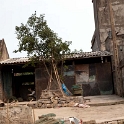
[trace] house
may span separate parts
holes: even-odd
[[[122,0],[92,0],[93,4],[94,11],[95,29],[94,35],[93,35],[91,43],[92,44],[91,49],[92,47],[92,51],[99,51],[97,50],[104,51],[108,51],[113,55],[112,58],[112,69],[115,93],[121,96],[123,96],[124,94],[124,56],[124,13],[124,1]],[[116,70],[118,69],[119,71],[119,76],[117,76]],[[116,65],[115,66],[115,62],[116,60],[118,64]],[[113,40],[113,37],[115,36],[115,40]],[[113,31],[114,33],[115,35],[113,35]],[[115,44],[116,42],[116,46]]]
[[[65,65],[69,68],[67,68],[63,70],[64,82],[68,89],[72,92],[72,85],[77,84],[77,83],[82,84],[83,90],[83,94],[84,96],[95,95],[112,94],[114,93],[114,89],[113,85],[111,67],[111,55],[109,52],[105,51],[98,51],[94,52],[86,52],[78,53],[70,55],[66,55]],[[35,88],[36,94],[38,100],[41,94],[41,91],[46,89],[48,84],[48,75],[46,74],[46,70],[42,67],[37,67],[39,66],[34,67],[30,65],[29,65],[24,68],[23,66],[30,61],[29,60],[28,58],[10,58],[2,61],[0,61],[0,80],[1,78],[0,83],[1,84],[0,91],[0,99],[1,99],[5,100],[14,96],[17,98],[21,97],[25,100],[26,100],[28,92],[28,88],[33,87],[31,88]]]

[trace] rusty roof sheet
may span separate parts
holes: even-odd
[[[86,52],[76,53],[65,55],[65,58],[68,59],[76,59],[91,58],[98,57],[107,56],[111,56],[110,52],[104,51],[97,51],[95,52]],[[27,57],[22,57],[20,58],[13,58],[7,59],[3,61],[0,62],[0,64],[22,64],[28,62],[29,62],[29,58]]]

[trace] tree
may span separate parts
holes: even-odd
[[[54,73],[57,81],[59,85],[60,88],[60,77],[58,73],[58,69],[57,66],[58,62],[63,61],[64,61],[64,54],[66,54],[70,53],[69,45],[70,47],[71,42],[66,41],[62,43],[62,39],[52,30],[48,26],[46,20],[44,19],[44,15],[40,15],[38,18],[35,11],[35,13],[30,16],[32,17],[29,17],[27,23],[25,24],[21,23],[21,26],[16,26],[15,28],[17,36],[17,38],[19,41],[18,49],[14,51],[15,53],[18,52],[26,51],[27,53],[27,55],[31,61],[29,61],[33,63],[37,61],[39,63],[43,63],[46,69],[50,79],[51,81],[51,70],[54,70]],[[52,65],[50,70],[47,65],[46,67],[46,62],[50,64],[48,65]]]

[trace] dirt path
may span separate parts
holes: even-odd
[[[124,104],[117,104],[119,105],[104,106],[92,107],[88,108],[84,108],[70,107],[57,108],[43,109],[37,109],[33,110],[35,111],[35,118],[38,119],[38,116],[45,114],[52,113],[56,114],[56,118],[61,118],[76,117],[80,119],[83,119],[85,121],[92,120],[96,120],[96,122],[110,121],[113,120],[120,119],[124,119]]]

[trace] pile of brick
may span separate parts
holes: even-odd
[[[37,102],[37,107],[40,108],[47,108],[62,107],[70,107],[74,106],[74,105],[77,101],[77,97],[65,97],[67,96],[64,97],[60,94],[59,93],[57,90],[45,90],[43,91],[42,92],[40,98]]]

